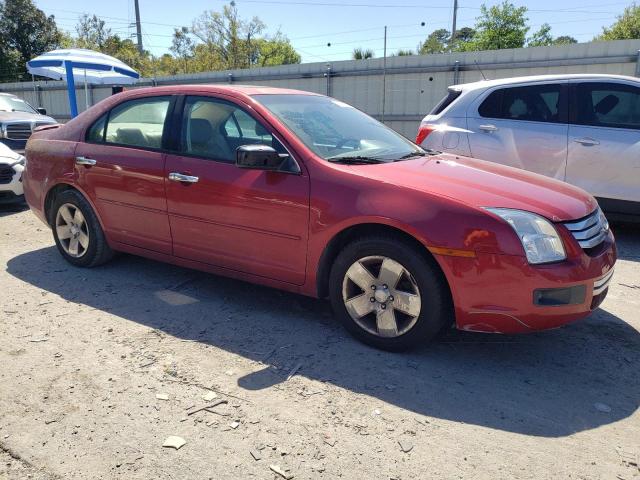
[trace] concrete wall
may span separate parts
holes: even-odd
[[[414,138],[419,120],[446,94],[447,85],[482,80],[480,68],[486,77],[492,79],[527,75],[569,73],[602,73],[638,76],[638,55],[640,39],[559,46],[419,56],[389,57],[386,63],[386,89],[385,123],[410,138]],[[351,104],[378,118],[382,119],[383,59],[305,64],[163,77],[141,80],[137,86],[198,83],[231,83],[254,84],[301,89],[330,95]],[[35,85],[31,82],[0,84],[0,91],[15,93],[35,106],[42,106],[53,116],[62,121],[69,119],[69,108],[65,84],[57,81],[38,81]],[[90,106],[111,95],[111,87],[89,87]],[[79,111],[86,109],[84,87],[78,84],[77,95]]]

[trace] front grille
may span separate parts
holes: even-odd
[[[609,231],[609,225],[604,215],[598,207],[593,213],[579,220],[564,222],[564,226],[568,229],[581,247],[585,250],[591,249],[601,244],[607,236]]]
[[[15,173],[14,169],[8,166],[4,165],[0,165],[0,184],[6,184],[10,183],[12,179],[16,172]]]
[[[28,140],[32,133],[32,128],[31,123],[23,123],[9,123],[5,125],[5,135],[7,139],[14,140]]]

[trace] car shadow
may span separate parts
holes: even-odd
[[[616,243],[618,250],[618,258],[631,261],[640,262],[640,223],[628,223],[615,222],[611,226],[613,232],[616,238]]]
[[[300,362],[299,375],[372,397],[412,412],[447,421],[461,422],[512,432],[545,437],[560,437],[610,424],[630,416],[637,410],[640,396],[637,368],[640,357],[640,336],[637,330],[605,309],[598,309],[590,318],[557,330],[521,336],[501,336],[449,331],[435,342],[416,351],[403,354],[386,353],[368,347],[349,337],[333,319],[327,302],[126,255],[121,256],[105,266],[91,270],[78,269],[67,264],[53,246],[22,254],[8,261],[7,270],[11,275],[71,302],[83,304],[164,332],[177,338],[200,342],[264,363],[264,368],[238,379],[239,387],[250,390],[269,388],[285,380],[291,366]],[[87,336],[101,325],[97,322],[87,326]]]
[[[25,203],[17,203],[15,204],[8,204],[0,205],[0,218],[11,215],[23,212],[29,209],[28,205]]]

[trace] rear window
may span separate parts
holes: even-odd
[[[449,89],[448,93],[433,109],[428,115],[438,115],[443,111],[458,98],[462,94],[461,90]]]

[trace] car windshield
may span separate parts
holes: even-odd
[[[10,96],[4,95],[0,95],[0,111],[13,112],[15,111],[18,112],[37,113],[28,103],[21,99],[17,97]]]
[[[319,156],[332,162],[367,163],[389,162],[414,156],[424,155],[425,151],[389,128],[354,107],[329,97],[312,95],[280,94],[273,95],[261,94],[253,97],[268,109],[292,131],[306,146]]]

